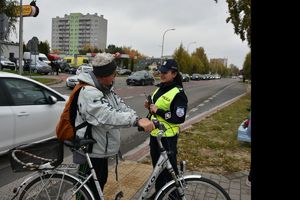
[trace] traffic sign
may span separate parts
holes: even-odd
[[[39,11],[38,7],[36,6],[26,5],[22,5],[22,15],[23,17],[32,16],[36,17]],[[16,6],[15,11],[15,16],[20,17],[20,6]]]

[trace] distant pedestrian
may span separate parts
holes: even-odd
[[[52,70],[51,74],[54,74],[55,70],[56,72],[55,67],[55,61],[51,61],[50,64]]]
[[[59,75],[59,71],[60,67],[57,61],[55,61],[55,65],[56,75]]]

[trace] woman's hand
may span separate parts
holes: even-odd
[[[158,109],[156,105],[155,104],[151,104],[150,106],[150,110],[152,113],[156,113]]]
[[[144,107],[148,109],[149,109],[150,105],[149,101],[146,99],[144,102]]]

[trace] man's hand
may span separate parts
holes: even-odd
[[[143,118],[139,119],[137,124],[139,125],[137,126],[143,127],[145,132],[149,132],[153,130],[154,128],[155,130],[155,127],[152,121],[147,118]]]

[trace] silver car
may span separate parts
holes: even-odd
[[[42,74],[46,74],[46,75],[51,72],[52,72],[52,70],[51,66],[50,66],[46,63],[42,61],[38,60],[35,61],[37,62],[31,62],[30,64],[30,68],[32,72]]]

